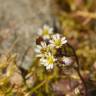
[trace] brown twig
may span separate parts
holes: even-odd
[[[87,18],[96,19],[96,12],[92,13],[93,12],[81,11],[77,11],[76,15],[81,16]]]

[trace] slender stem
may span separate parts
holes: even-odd
[[[79,76],[82,82],[85,89],[85,96],[87,96],[87,88],[86,83],[79,70],[75,68],[74,68]]]
[[[74,67],[75,70],[79,76],[81,81],[82,81],[82,83],[85,89],[85,96],[87,96],[87,88],[86,83],[80,72],[80,66],[79,62],[78,57],[74,49],[71,45],[67,43],[67,44],[72,50],[75,57],[76,62],[77,66],[78,67]]]
[[[46,79],[36,86],[37,87],[32,88],[32,90],[30,90],[30,94],[31,94],[36,91],[41,87],[47,82],[51,80],[54,76],[52,76],[54,75],[50,76]]]
[[[46,83],[46,80],[45,80],[39,84],[30,91],[30,93],[33,93],[34,92],[41,87]]]

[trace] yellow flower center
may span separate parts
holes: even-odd
[[[41,54],[42,52],[44,54],[47,50],[47,48],[42,48],[41,50]]]
[[[43,35],[48,35],[49,34],[48,29],[46,29],[43,31]]]
[[[55,45],[57,46],[61,46],[61,40],[59,39],[57,40],[55,40]]]
[[[54,63],[54,59],[53,56],[50,56],[46,59],[48,60],[48,64],[53,64]]]

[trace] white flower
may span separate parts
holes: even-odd
[[[43,36],[44,39],[49,39],[51,34],[53,34],[53,28],[49,27],[48,25],[44,25],[43,29],[39,29],[38,35]]]
[[[63,44],[67,43],[67,41],[65,37],[60,37],[60,34],[56,34],[52,36],[52,40],[50,40],[50,46],[58,48],[62,46]]]
[[[80,94],[80,92],[79,88],[75,88],[74,92],[76,95]]]
[[[37,53],[36,57],[41,57],[45,55],[48,49],[48,47],[45,42],[41,42],[41,45],[37,45],[37,49],[36,47],[35,52]]]
[[[40,59],[40,63],[45,66],[47,70],[49,69],[53,69],[54,65],[54,64],[56,60],[52,54],[50,53],[48,53],[44,59],[44,57]]]
[[[69,65],[73,62],[72,61],[70,57],[67,57],[63,56],[62,61],[66,64],[64,65]]]

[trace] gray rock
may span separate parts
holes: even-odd
[[[35,45],[35,40],[37,35],[37,31],[39,27],[46,23],[50,25],[54,24],[53,23],[51,12],[51,9],[50,4],[51,0],[0,0],[0,54],[3,54],[7,52],[13,46],[16,39],[18,39],[17,42],[13,48],[13,50],[11,51],[18,53],[18,62],[19,60],[18,64],[21,64],[23,60],[24,61],[22,65],[26,66],[24,65],[31,65],[34,57],[34,50],[33,52]]]

